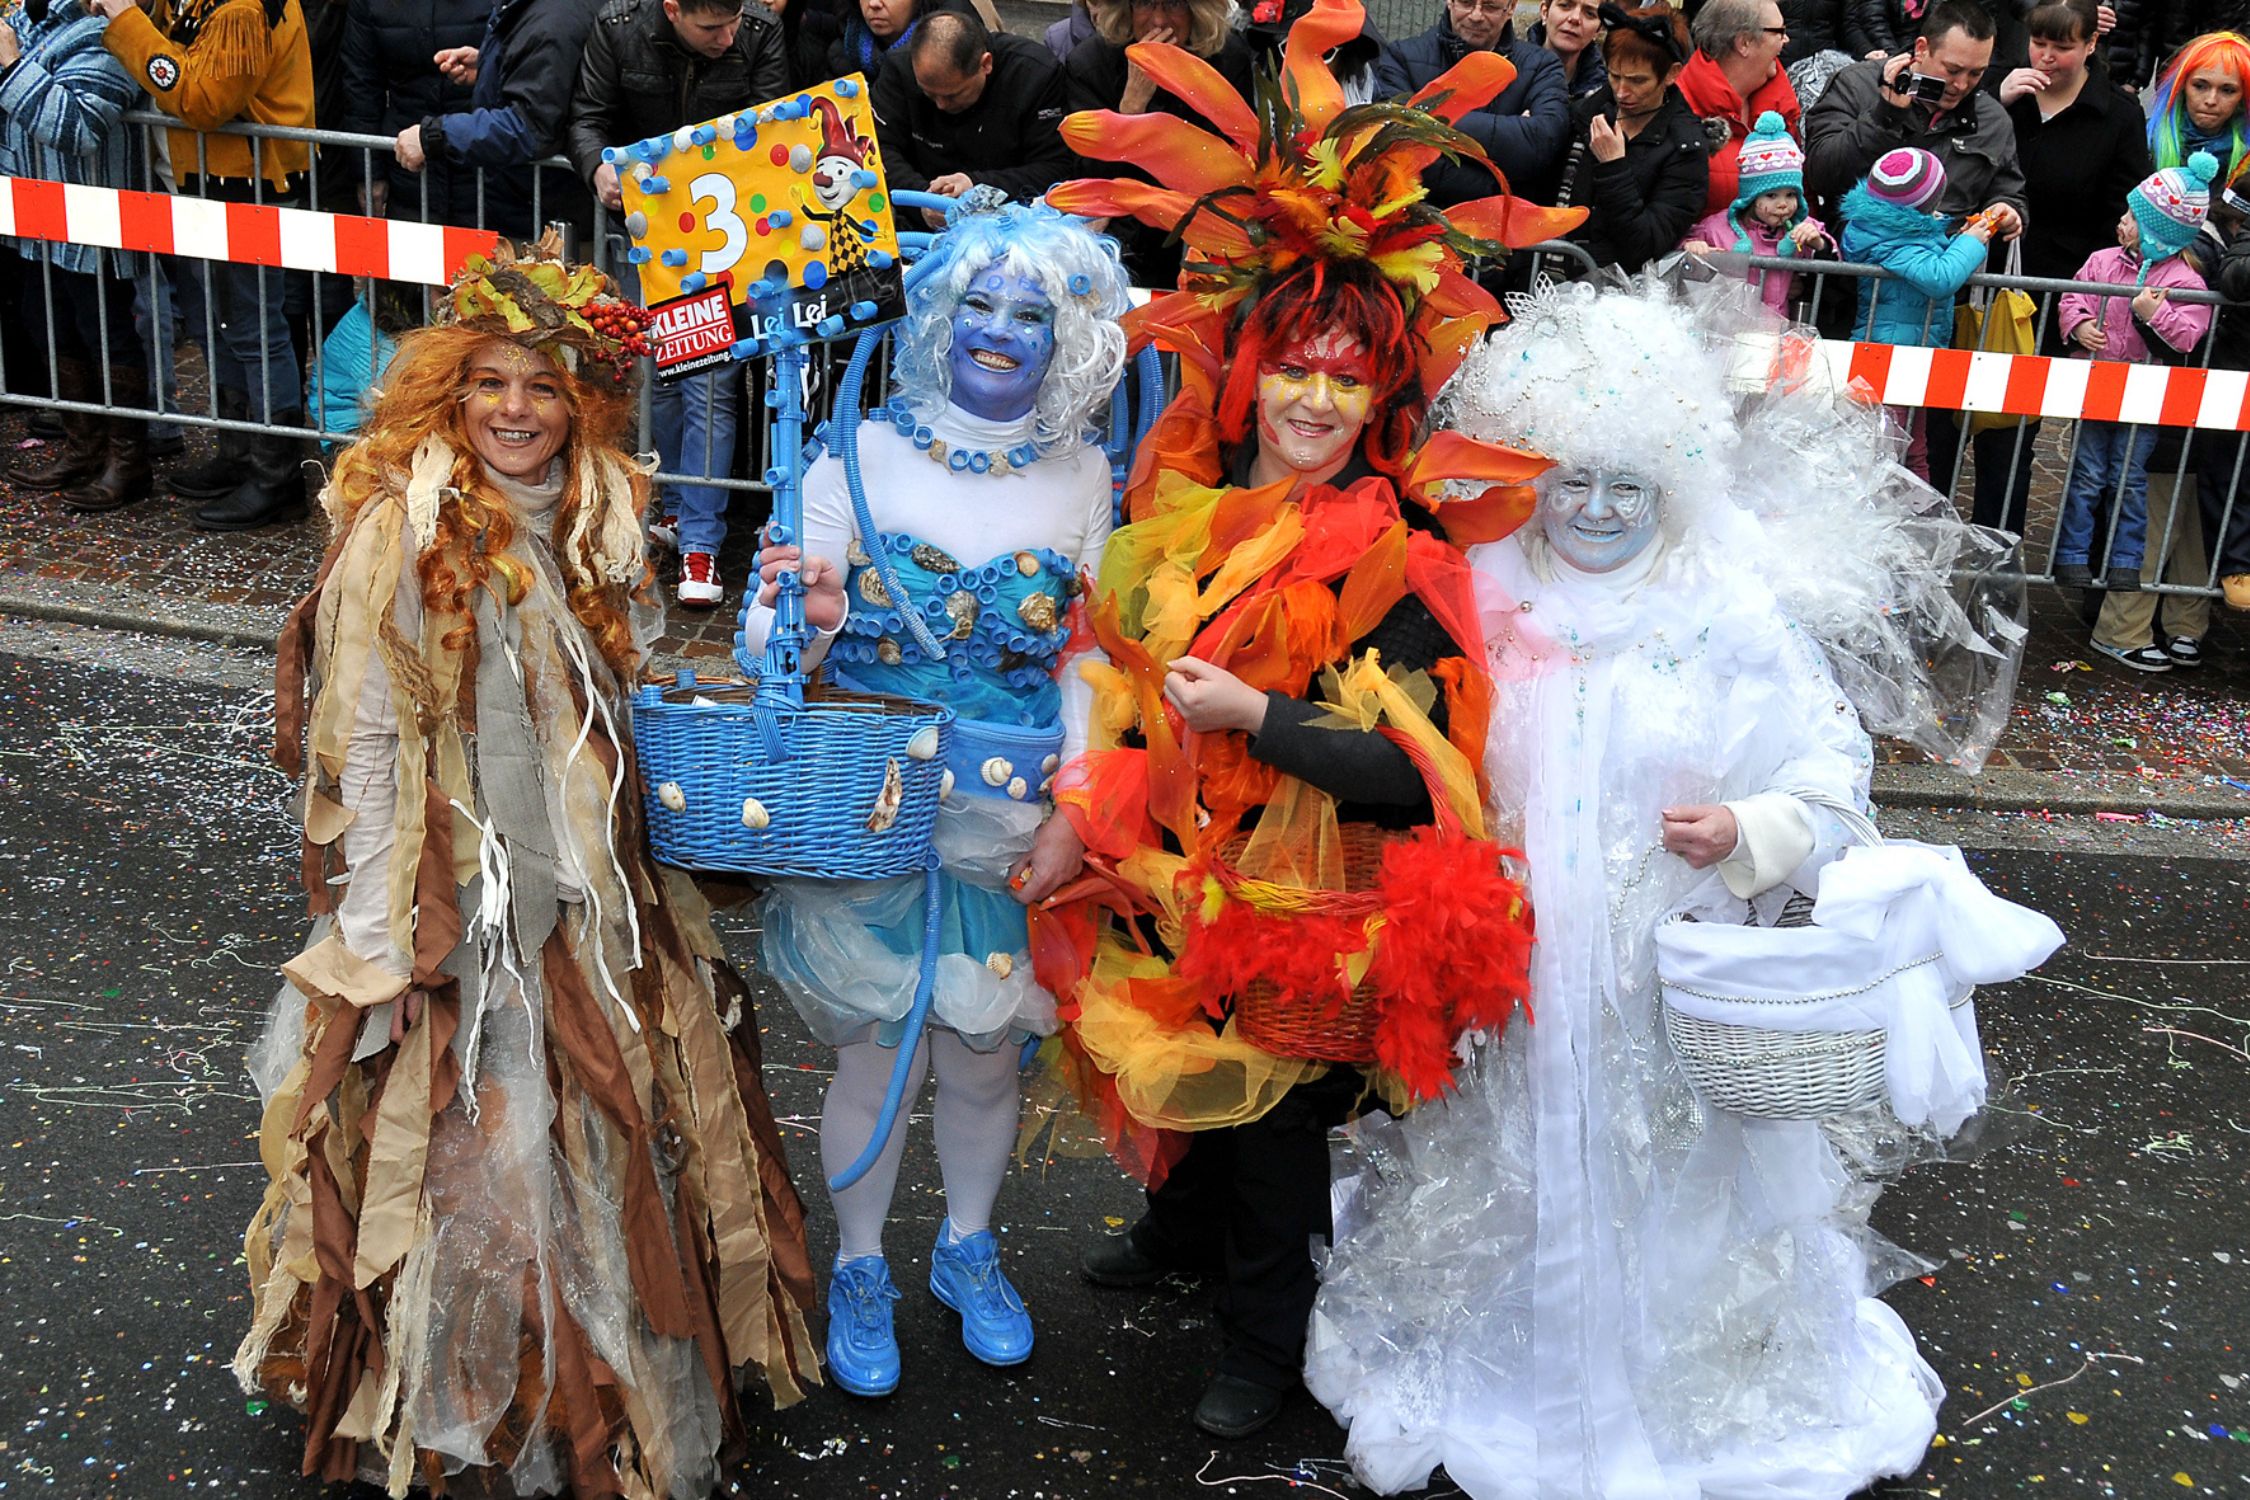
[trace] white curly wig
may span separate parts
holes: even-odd
[[[1544,282],[1533,292],[1507,298],[1512,321],[1471,352],[1432,404],[1431,425],[1541,454],[1560,466],[1633,473],[1662,487],[1665,534],[1676,541],[1692,518],[1721,503],[1737,435],[1725,354],[1678,296],[1653,280],[1640,280],[1628,290]]]
[[[928,268],[909,291],[907,315],[896,337],[892,385],[925,421],[946,403],[950,395],[949,356],[953,318],[973,279],[996,264],[1039,285],[1056,308],[1054,356],[1034,404],[1033,442],[1042,458],[1065,455],[1087,442],[1089,420],[1108,400],[1122,373],[1127,344],[1119,320],[1129,308],[1128,283],[1114,239],[1094,233],[1080,220],[1042,204],[990,203],[969,199],[920,262]]]

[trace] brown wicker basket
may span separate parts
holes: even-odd
[[[1234,1018],[1239,1037],[1272,1055],[1358,1065],[1376,1060],[1375,1037],[1378,1018],[1371,989],[1364,980],[1334,1012],[1282,993],[1268,981],[1252,981],[1234,996]],[[1338,824],[1347,899],[1373,889],[1386,845],[1402,834],[1361,823]],[[1221,857],[1226,866],[1235,867],[1248,843],[1248,835],[1239,835],[1224,846]]]

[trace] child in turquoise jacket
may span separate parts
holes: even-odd
[[[1942,163],[1928,151],[1904,146],[1885,153],[1843,200],[1844,229],[1840,248],[1845,261],[1880,265],[1890,276],[1861,280],[1853,337],[1861,341],[1917,347],[1948,347],[1952,340],[1954,298],[1985,262],[1994,227],[1981,219],[1973,219],[1958,232],[1949,232],[1947,220],[1926,207],[1942,194],[1946,179]],[[1908,467],[1929,480],[1923,411],[1910,412],[1895,411],[1909,431]]]

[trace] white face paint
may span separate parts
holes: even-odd
[[[1629,472],[1560,467],[1548,471],[1537,480],[1540,523],[1557,556],[1581,572],[1598,574],[1613,571],[1641,554],[1656,537],[1662,490],[1654,483]]]

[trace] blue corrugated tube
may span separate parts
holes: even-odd
[[[940,934],[939,871],[934,853],[924,875],[925,929],[920,971],[914,1000],[904,1020],[897,1056],[872,1136],[857,1159],[827,1183],[832,1194],[846,1190],[862,1178],[883,1152],[894,1128],[932,1001]]]

